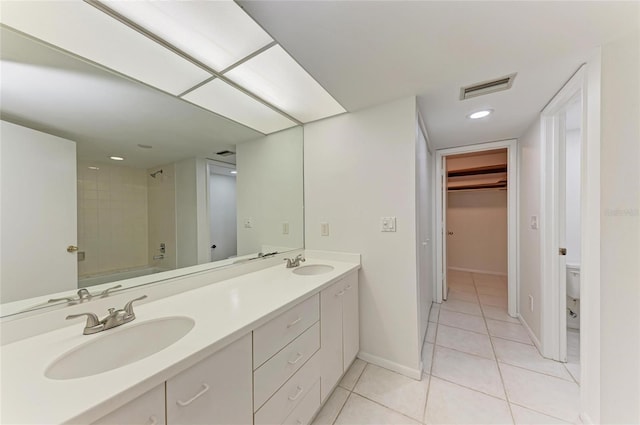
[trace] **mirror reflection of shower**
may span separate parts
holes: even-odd
[[[149,174],[150,176],[151,177],[155,179],[158,174],[163,174],[163,169],[160,169],[156,171]]]

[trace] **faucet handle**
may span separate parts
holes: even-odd
[[[74,319],[79,317],[86,316],[87,316],[87,320],[85,328],[91,328],[100,325],[100,321],[97,316],[93,313],[79,313],[81,314],[67,315],[66,320]]]
[[[144,299],[147,298],[147,294],[142,296],[134,299],[126,303],[124,307],[124,311],[126,312],[127,316],[135,316],[133,309],[133,304],[135,301],[139,301]]]
[[[123,287],[120,284],[115,286],[104,290],[100,295],[101,298],[106,297],[110,294],[108,293],[114,290]]]
[[[77,292],[78,297],[80,301],[89,300],[94,297],[93,296],[86,288],[80,288]]]

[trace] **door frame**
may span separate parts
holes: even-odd
[[[586,65],[582,65],[541,112],[541,128],[543,165],[541,171],[542,175],[541,196],[541,299],[541,350],[544,357],[563,362],[567,361],[566,296],[566,278],[560,274],[566,267],[558,252],[563,238],[564,223],[560,223],[564,219],[563,190],[557,186],[564,181],[564,168],[562,164],[564,157],[565,140],[563,112],[575,101],[576,97],[580,97],[581,116],[581,132],[580,136],[581,168],[581,249],[585,249],[585,241],[588,234],[586,204],[587,176],[587,150],[585,145],[587,140],[587,90]],[[581,276],[580,290],[582,299],[585,287],[584,282],[585,274],[581,268],[585,265],[585,255],[583,250],[580,258]],[[583,321],[581,316],[581,331],[583,328]]]
[[[441,177],[446,172],[442,168],[442,157],[453,155],[499,149],[507,149],[507,194],[508,216],[507,222],[508,232],[507,250],[508,254],[508,312],[511,317],[518,317],[518,308],[517,304],[519,285],[517,278],[517,268],[518,248],[517,239],[518,217],[517,189],[518,185],[517,142],[516,138],[505,140],[437,150],[435,160],[435,173],[434,184],[436,228],[436,290],[435,301],[441,304],[443,300],[443,277],[442,256],[447,254],[443,252],[443,240],[444,236],[441,195],[446,188],[442,183]]]

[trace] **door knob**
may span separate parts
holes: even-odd
[[[76,246],[71,245],[67,247],[67,252],[72,253],[76,252],[77,250],[78,252],[78,247]]]
[[[567,249],[565,248],[559,248],[559,255],[567,256],[566,255],[567,253]]]

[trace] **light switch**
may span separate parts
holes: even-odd
[[[283,222],[282,225],[282,234],[285,235],[289,234],[289,223],[287,222]]]
[[[384,232],[396,232],[396,217],[382,217],[381,220],[381,231]]]
[[[538,217],[536,216],[531,216],[530,223],[530,228],[535,230],[538,229]]]
[[[245,218],[244,221],[244,228],[251,228],[253,227],[252,218]]]
[[[321,236],[329,236],[329,223],[325,222],[322,222],[320,225],[321,232]]]

